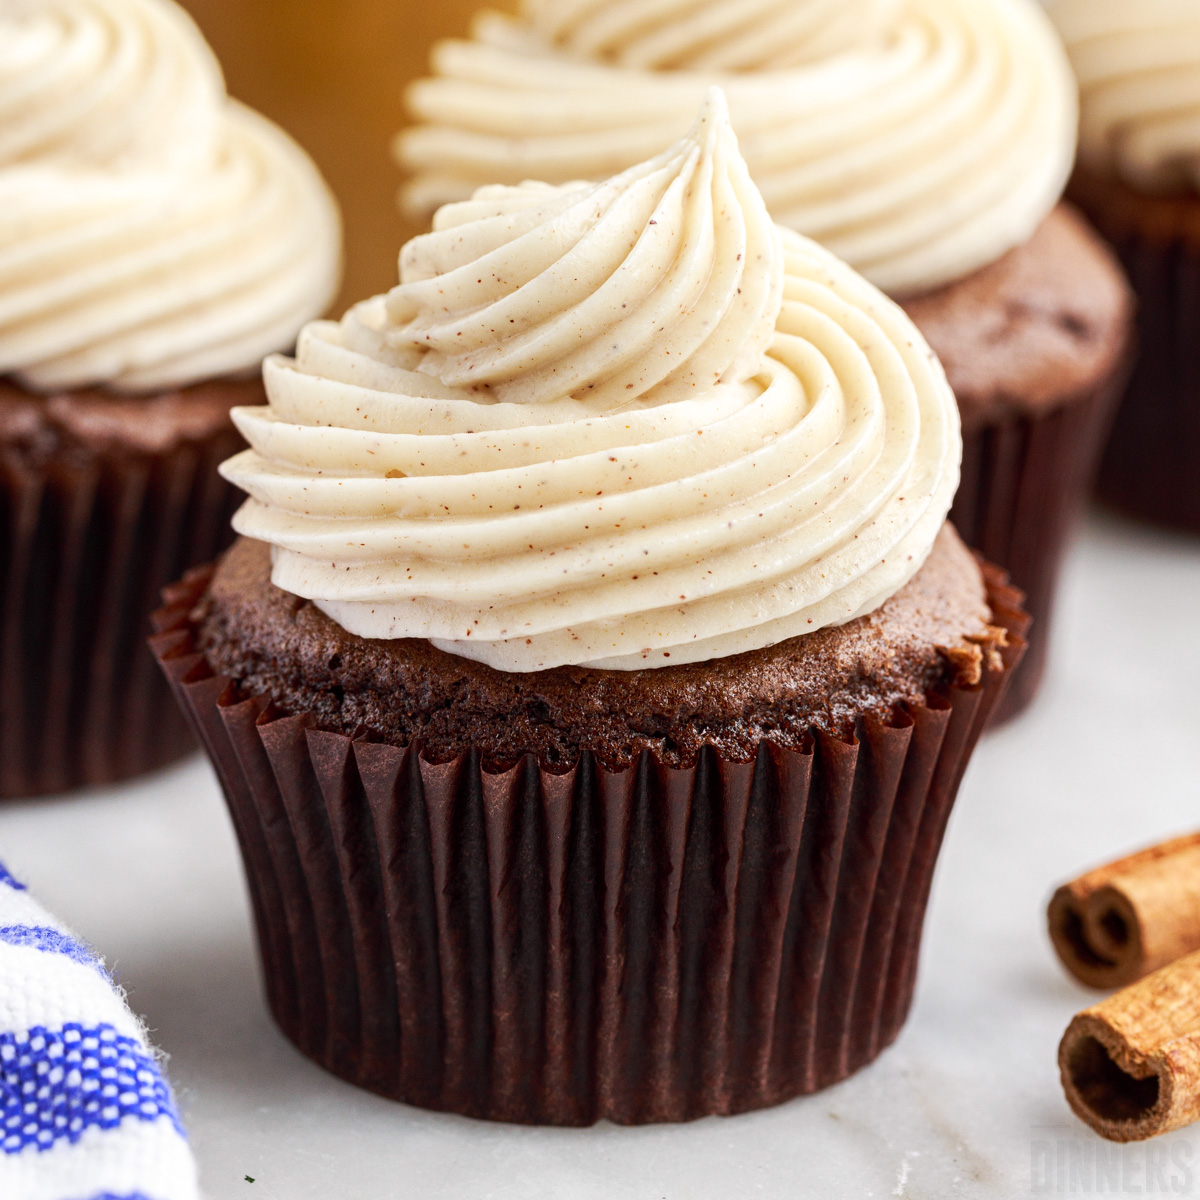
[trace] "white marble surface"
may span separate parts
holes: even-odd
[[[1043,932],[1043,905],[1053,884],[1114,853],[1200,825],[1200,541],[1156,535],[1107,518],[1093,517],[1069,568],[1051,677],[1035,709],[981,747],[966,780],[939,869],[914,1014],[898,1044],[859,1076],[823,1094],[759,1114],[672,1128],[543,1130],[498,1126],[421,1112],[358,1092],[305,1061],[272,1026],[261,997],[246,897],[231,831],[209,768],[199,759],[132,787],[65,800],[6,806],[0,814],[0,855],[55,911],[104,952],[169,1058],[209,1197],[267,1200],[537,1200],[739,1200],[743,1197],[1007,1197],[1032,1194],[1147,1194],[1200,1194],[1200,1127],[1163,1144],[1112,1152],[1073,1121],[1061,1097],[1055,1069],[1056,1043],[1070,1016],[1090,998],[1060,973]]]

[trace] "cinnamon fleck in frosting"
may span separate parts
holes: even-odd
[[[270,405],[233,414],[252,449],[225,465],[225,475],[251,494],[235,523],[239,532],[274,546],[273,581],[281,589],[309,599],[350,633],[369,638],[425,638],[439,648],[517,673],[572,663],[627,671],[719,658],[778,643],[873,611],[918,572],[942,526],[957,484],[961,451],[957,407],[939,364],[903,311],[824,249],[773,224],[737,146],[722,94],[712,90],[692,131],[667,151],[598,185],[491,187],[438,213],[433,231],[404,248],[399,287],[352,309],[341,322],[309,325],[294,359],[273,357],[264,370]]]

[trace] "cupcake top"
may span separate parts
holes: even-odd
[[[335,204],[311,161],[279,128],[226,97],[219,66],[191,19],[169,0],[6,0],[0,7],[0,371],[41,392],[97,385],[130,392],[164,389],[254,369],[267,353],[290,346],[302,325],[325,309],[336,291],[340,270],[340,226]]]
[[[1153,193],[1200,188],[1200,6],[1193,0],[1049,0],[1048,9],[1065,42],[1081,88],[1080,162],[1099,175],[1116,175],[1137,189]]]
[[[775,219],[820,242],[893,296],[917,294],[964,277],[1027,240],[1060,198],[1075,155],[1077,90],[1060,41],[1035,0],[525,0],[521,18],[485,13],[476,22],[472,40],[442,42],[433,55],[434,78],[415,83],[408,97],[417,124],[397,140],[399,159],[414,173],[403,196],[414,214],[468,196],[480,183],[603,178],[655,152],[686,128],[707,85],[717,81],[726,91],[746,159]]]
[[[275,585],[312,601],[350,633],[369,638],[414,637],[504,670],[520,672],[570,664],[629,670],[699,661],[756,649],[873,611],[916,573],[933,545],[957,486],[961,448],[956,404],[938,362],[903,312],[828,252],[773,223],[738,151],[722,94],[713,90],[691,132],[669,150],[600,184],[492,186],[438,212],[433,231],[404,247],[398,288],[302,333],[296,358],[271,357],[264,368],[270,407],[234,410],[234,419],[253,448],[225,464],[224,474],[251,495],[234,522],[239,533],[273,544]]]

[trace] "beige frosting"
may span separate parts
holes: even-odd
[[[1132,185],[1150,192],[1200,188],[1200,5],[1194,0],[1050,0],[1048,8],[1062,35],[1079,80],[1081,92],[1080,160],[1092,171],[1119,175]]]
[[[526,0],[521,9],[531,24],[557,49],[582,58],[610,62],[620,66],[658,70],[678,69],[728,71],[787,69],[859,47],[885,33],[901,10],[903,0]]]
[[[251,448],[222,469],[251,496],[234,521],[239,532],[273,544],[275,584],[314,602],[350,632],[370,638],[418,637],[508,671],[528,671],[569,663],[628,669],[674,665],[761,647],[869,612],[911,579],[931,549],[956,489],[961,448],[956,404],[937,360],[903,312],[828,252],[772,223],[737,148],[720,91],[712,91],[691,134],[665,152],[601,185],[491,187],[438,213],[433,231],[405,247],[398,288],[302,333],[296,358],[272,357],[264,370],[270,407],[234,410]]]
[[[301,325],[324,310],[335,293],[340,271],[340,229],[335,204],[311,161],[280,129],[226,97],[219,67],[190,18],[168,0],[4,0],[0,5],[0,371],[39,391],[101,384],[127,391],[159,389],[254,369],[266,353],[291,346]]]
[[[483,13],[470,41],[444,41],[433,55],[434,78],[417,82],[408,94],[416,125],[398,138],[397,153],[412,174],[402,198],[414,215],[465,197],[482,183],[603,178],[651,155],[685,130],[706,87],[715,80],[726,90],[744,155],[775,219],[817,240],[894,296],[916,294],[968,275],[1027,240],[1059,199],[1074,159],[1077,120],[1076,87],[1059,38],[1033,0],[531,0],[522,18]]]

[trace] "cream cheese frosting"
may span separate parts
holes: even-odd
[[[1193,0],[1050,0],[1048,8],[1062,35],[1079,80],[1081,95],[1080,162],[1096,173],[1119,176],[1135,187],[1151,192],[1200,188],[1200,6]]]
[[[645,69],[776,70],[810,63],[860,46],[883,34],[900,11],[903,0],[526,0],[522,12],[552,46],[579,57]]]
[[[340,222],[331,196],[310,159],[279,128],[226,97],[220,68],[191,19],[169,0],[6,0],[0,7],[0,369],[35,391],[97,386],[132,392],[167,388],[255,369],[267,353],[290,347],[303,324],[324,311],[336,291],[340,272]]]
[[[410,87],[408,104],[417,123],[398,137],[397,156],[412,173],[401,198],[413,215],[468,196],[481,183],[603,178],[649,156],[685,130],[706,87],[715,82],[725,88],[746,159],[775,219],[818,241],[893,296],[915,295],[968,275],[1027,240],[1060,198],[1076,152],[1077,89],[1061,43],[1035,0],[527,0],[521,17],[482,13],[469,40],[443,42],[433,52],[433,76]]]
[[[239,533],[272,544],[274,583],[313,602],[351,633],[370,638],[425,637],[444,650],[519,673],[570,663],[628,670],[705,660],[765,646],[870,612],[917,573],[944,522],[958,481],[961,446],[956,403],[938,362],[903,311],[817,244],[774,225],[740,155],[721,92],[713,90],[692,132],[665,152],[600,184],[492,186],[438,212],[433,231],[404,248],[398,288],[302,333],[295,359],[274,355],[264,366],[269,407],[235,409],[234,419],[252,447],[222,468],[250,497],[234,521]]]

